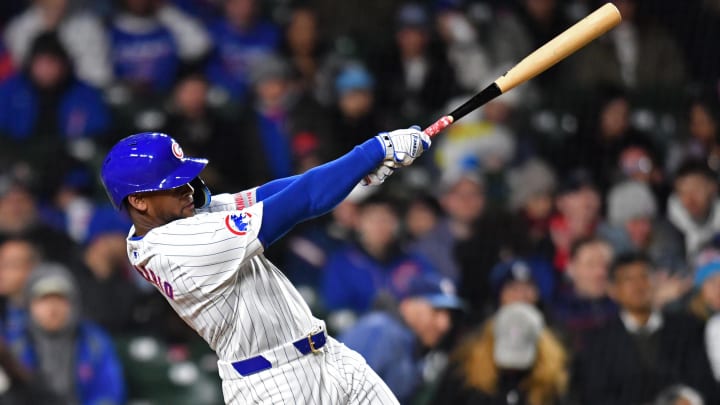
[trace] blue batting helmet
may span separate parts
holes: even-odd
[[[195,206],[199,208],[207,205],[210,201],[210,193],[198,175],[208,163],[207,159],[185,157],[181,147],[173,138],[166,134],[146,132],[129,136],[121,140],[109,151],[102,165],[101,176],[104,187],[114,207],[119,210],[123,208],[123,202],[126,197],[134,193],[173,189],[190,183],[195,190],[194,196]]]

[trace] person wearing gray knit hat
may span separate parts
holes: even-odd
[[[615,226],[623,226],[627,221],[644,218],[649,219],[655,219],[657,212],[657,202],[650,188],[647,184],[636,181],[626,181],[616,185],[610,190],[607,201],[608,209],[608,218],[611,224]]]
[[[29,313],[29,319],[22,332],[7,336],[7,342],[16,357],[34,376],[32,389],[47,397],[39,403],[87,404],[92,403],[119,404],[125,402],[125,387],[121,364],[114,351],[111,339],[100,327],[82,319],[79,292],[72,275],[63,265],[55,263],[41,263],[33,269],[25,287],[25,297]]]
[[[607,222],[601,225],[598,231],[599,235],[610,242],[616,252],[639,251],[647,254],[658,269],[673,272],[684,272],[686,268],[684,258],[685,254],[680,233],[662,217],[658,215],[658,204],[655,196],[647,184],[639,181],[627,180],[614,185],[609,191],[607,199]]]

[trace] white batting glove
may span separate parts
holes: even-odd
[[[427,149],[431,146],[431,142],[430,137],[420,130],[419,126],[413,126],[407,129],[400,129],[389,132],[380,133],[376,138],[380,141],[383,146],[386,156],[384,162],[393,168],[408,166]]]
[[[364,177],[361,182],[361,185],[366,186],[374,186],[382,184],[389,176],[393,174],[395,169],[389,166],[385,162],[379,165],[375,170]]]

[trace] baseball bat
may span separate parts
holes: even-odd
[[[463,104],[448,114],[442,117],[424,130],[427,135],[432,137],[465,115],[515,87],[533,78],[584,46],[620,23],[621,17],[619,10],[610,2],[602,6],[531,53],[512,68]]]

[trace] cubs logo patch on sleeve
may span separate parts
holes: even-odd
[[[249,213],[240,213],[238,214],[231,214],[225,217],[225,224],[228,230],[233,234],[241,236],[247,234],[248,220],[251,216]]]

